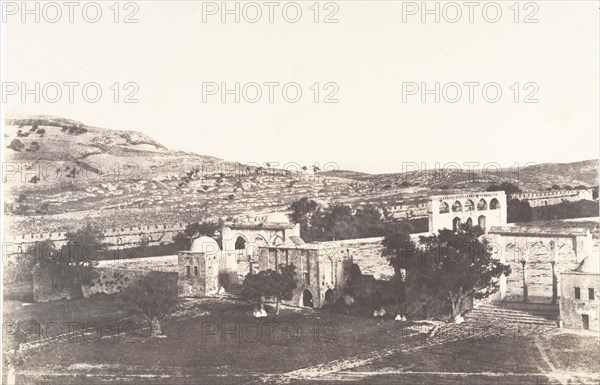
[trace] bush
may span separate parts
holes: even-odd
[[[15,151],[19,152],[26,146],[18,139],[13,139],[7,148],[11,149]]]

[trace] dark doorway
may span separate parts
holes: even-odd
[[[308,290],[307,289],[303,291],[303,306],[312,308],[314,307],[314,303],[312,293]]]
[[[334,292],[332,289],[328,289],[325,293],[325,301],[328,303],[333,303],[335,298]]]
[[[585,314],[582,314],[582,328],[585,330],[589,330],[589,315]]]
[[[481,229],[485,229],[486,227],[486,217],[484,215],[480,215],[478,219],[478,224]]]
[[[461,219],[459,217],[455,217],[453,221],[453,229],[454,231],[458,231],[460,227],[461,223]]]
[[[246,247],[246,242],[244,238],[240,236],[236,239],[235,245],[235,249],[238,250],[244,250]]]

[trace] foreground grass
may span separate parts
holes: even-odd
[[[456,341],[408,352],[392,350],[423,341],[422,329],[410,324],[384,319],[366,318],[315,310],[284,308],[280,315],[257,319],[251,316],[251,306],[234,300],[203,299],[182,301],[174,315],[162,323],[165,338],[151,339],[142,318],[116,296],[99,296],[87,300],[65,301],[21,307],[12,303],[13,318],[71,319],[83,323],[95,322],[101,325],[110,325],[119,320],[126,319],[136,326],[117,336],[107,333],[100,337],[97,333],[80,334],[75,338],[52,338],[27,350],[25,361],[19,369],[18,383],[73,384],[129,383],[134,384],[240,384],[257,382],[271,378],[277,383],[280,374],[329,362],[349,362],[348,358],[357,356],[372,357],[367,364],[340,366],[340,371],[321,379],[315,377],[310,383],[336,383],[340,381],[376,384],[537,384],[556,383],[550,379],[552,371],[568,371],[597,372],[596,358],[599,347],[597,339],[567,334],[555,333],[518,339],[500,336]],[[376,353],[391,348],[393,353],[378,357]],[[306,379],[299,378],[291,383],[306,383]],[[549,368],[546,358],[554,364]]]

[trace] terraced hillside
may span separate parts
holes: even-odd
[[[434,194],[482,190],[494,181],[513,180],[512,176],[486,173],[481,177],[465,179],[463,173],[450,171],[407,174],[370,175],[338,170],[323,171],[302,165],[279,169],[267,164],[246,165],[209,156],[170,150],[141,133],[92,127],[76,121],[50,116],[33,116],[9,118],[3,127],[5,148],[5,212],[8,231],[16,233],[33,233],[72,230],[86,220],[103,227],[134,226],[141,223],[177,223],[244,215],[255,216],[287,208],[291,202],[305,196],[323,203],[338,202],[356,205],[371,203],[386,205],[413,201]],[[524,186],[541,188],[546,187],[535,178],[535,183],[523,182]],[[591,168],[597,170],[597,160],[586,163],[586,173]],[[576,185],[582,181],[566,178],[565,183]],[[555,175],[544,174],[545,180],[557,179]]]

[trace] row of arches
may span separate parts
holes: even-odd
[[[270,242],[266,240],[263,236],[259,235],[255,236],[251,243],[242,235],[238,235],[235,242],[234,246],[235,250],[244,250],[250,245],[257,247],[260,246],[279,246],[284,244],[283,239],[278,235],[273,237]]]
[[[480,215],[477,221],[477,225],[483,229],[487,228],[486,227],[486,216],[484,215]],[[462,222],[461,218],[457,217],[455,217],[452,223],[453,227],[453,231],[457,231],[462,223]],[[473,227],[473,220],[469,217],[465,222],[469,227]]]
[[[451,206],[446,202],[441,202],[439,209],[439,213],[449,213],[450,211],[455,212],[462,212],[475,211],[475,209],[478,211],[488,210],[488,207],[491,210],[495,210],[500,209],[500,203],[495,197],[490,201],[488,206],[488,202],[483,198],[478,201],[476,207],[473,201],[469,199],[464,202],[464,204],[457,200]]]

